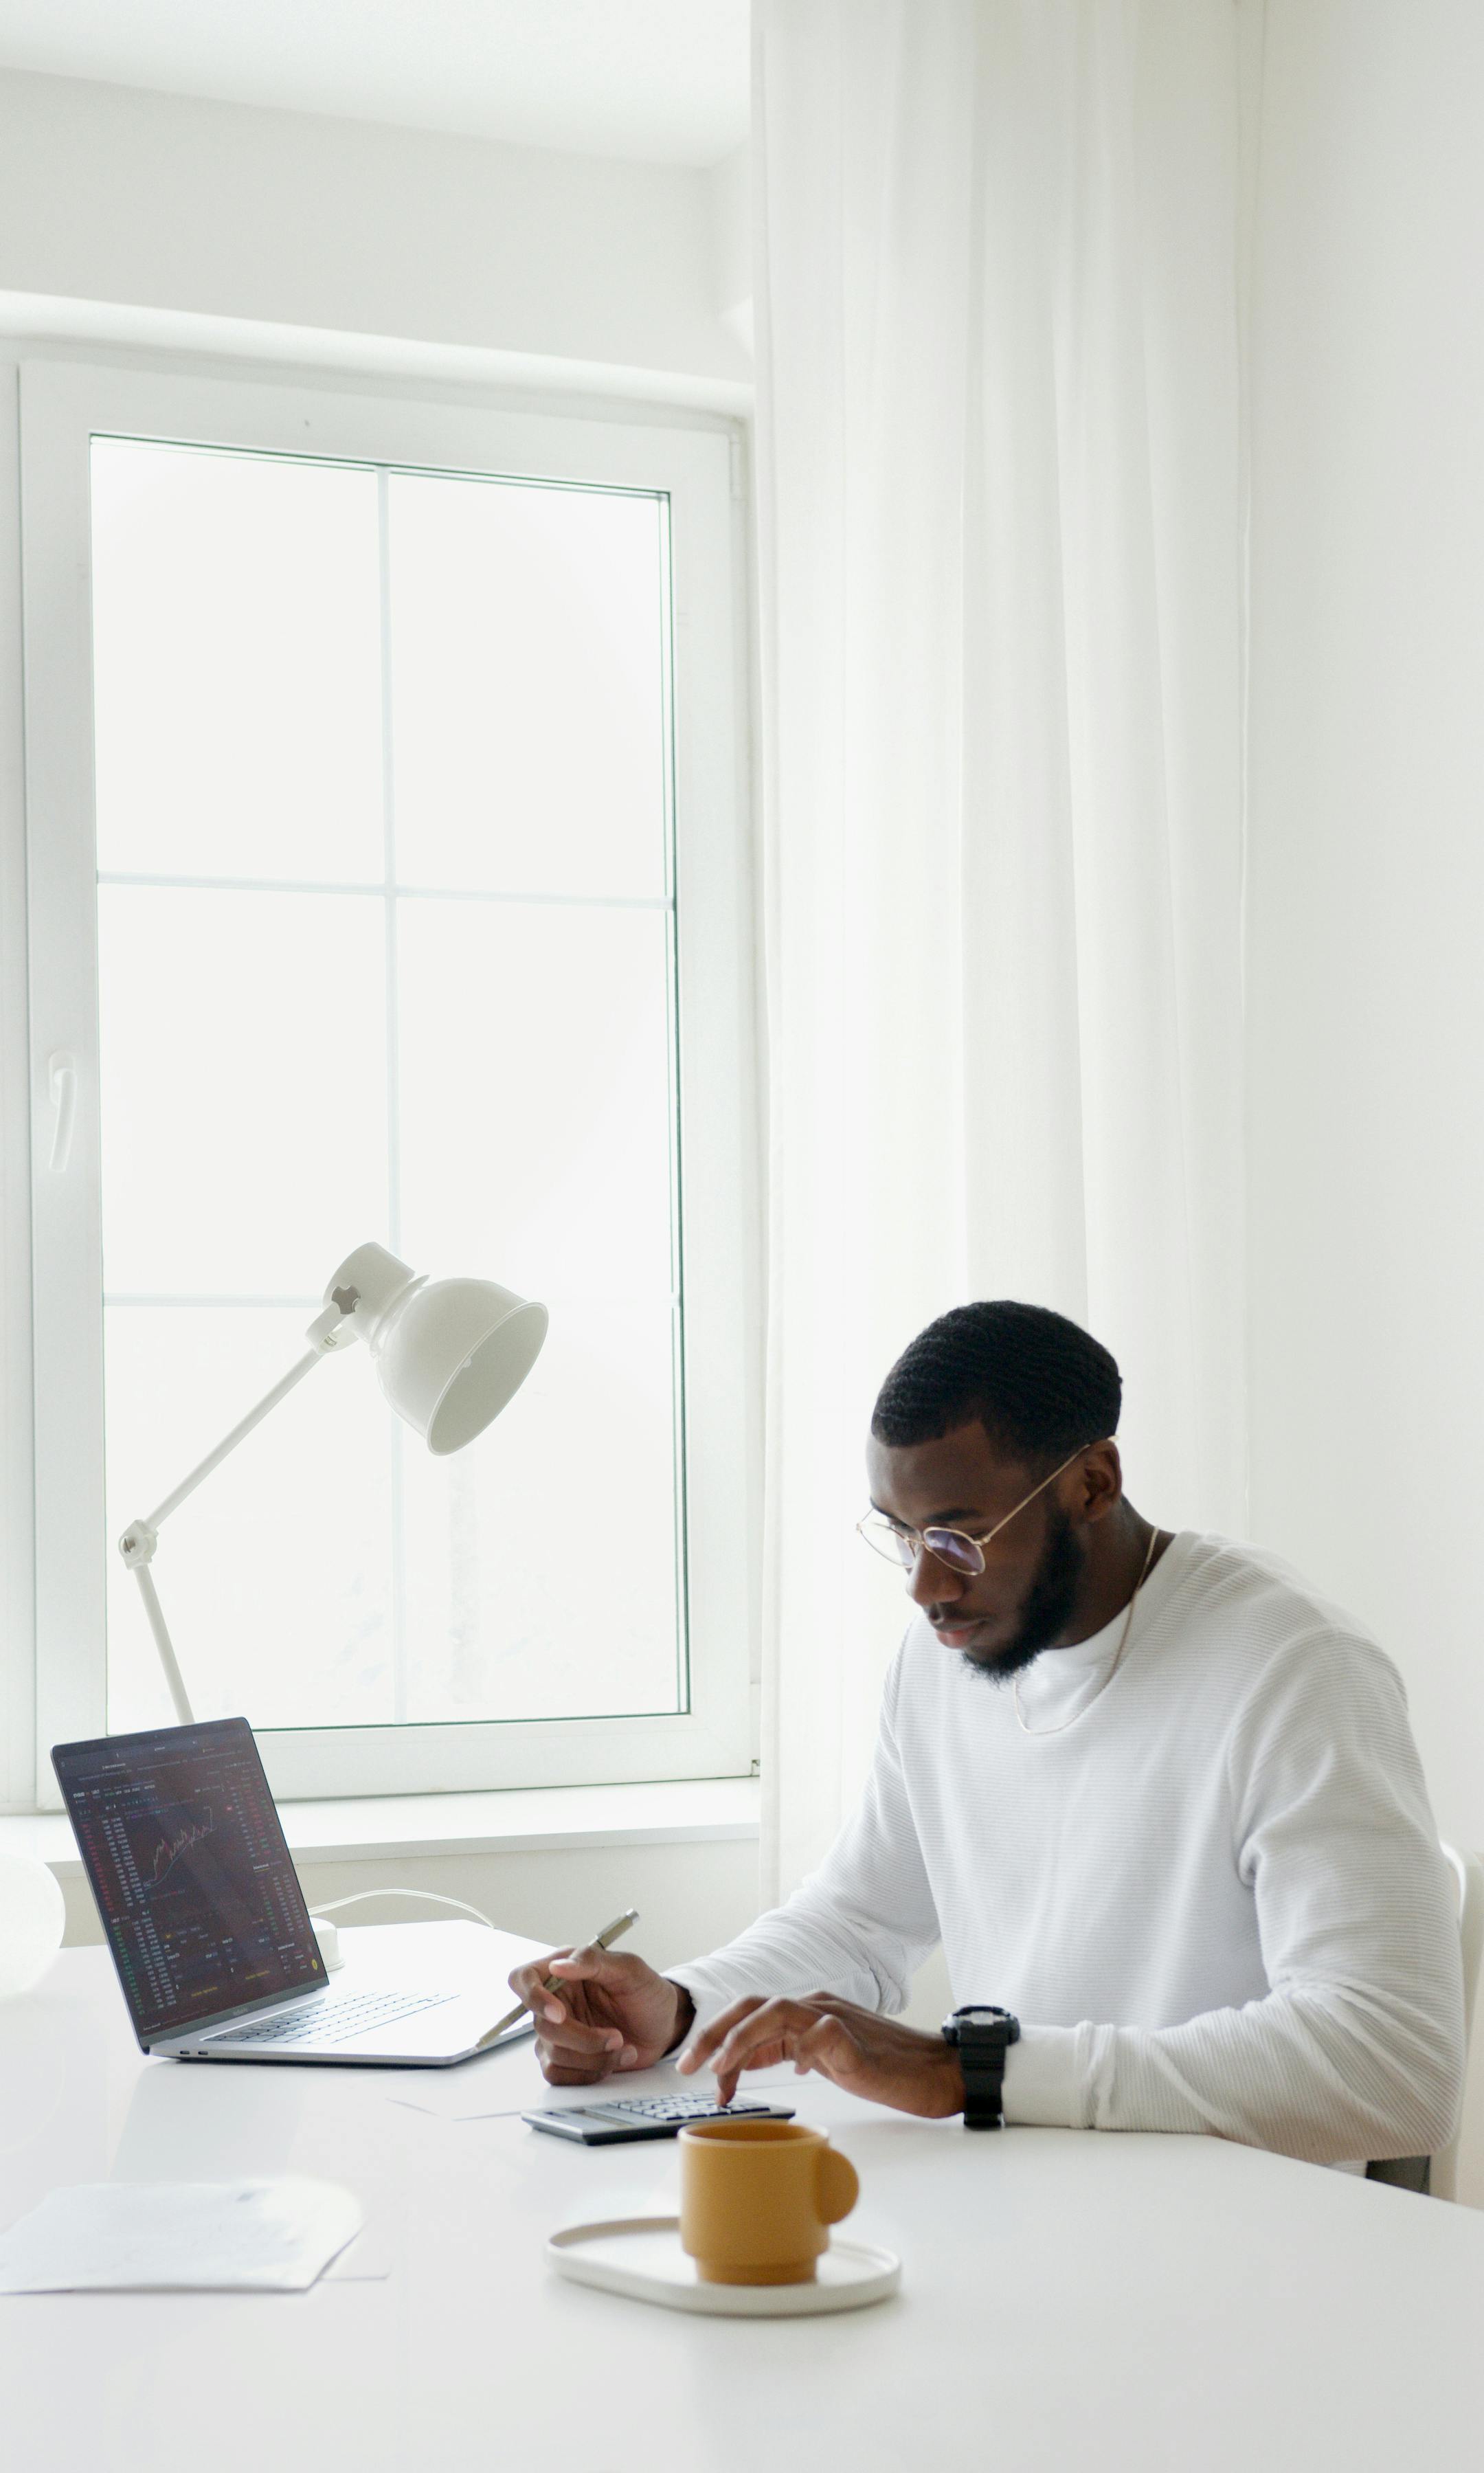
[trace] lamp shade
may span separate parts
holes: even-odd
[[[390,1405],[442,1456],[458,1451],[483,1431],[519,1388],[539,1355],[548,1329],[547,1309],[492,1282],[470,1278],[426,1279],[373,1242],[358,1248],[333,1274],[324,1301],[348,1315],[369,1349]]]

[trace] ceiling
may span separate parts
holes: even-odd
[[[749,0],[0,0],[0,68],[25,69],[209,98],[467,133],[562,151],[697,166],[714,163],[746,140],[749,115]]]

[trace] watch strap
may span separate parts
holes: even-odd
[[[1003,2125],[1003,2085],[1009,2046],[1019,2038],[1019,2022],[1010,2011],[988,2007],[956,2012],[945,2022],[942,2031],[958,2053],[965,2089],[964,2126],[973,2129],[996,2129]]]
[[[1004,2043],[981,2046],[961,2041],[958,2048],[965,2087],[964,2124],[968,2129],[997,2129],[1003,2125],[1003,2085],[1007,2049]]]

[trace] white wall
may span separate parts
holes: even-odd
[[[738,172],[601,160],[480,140],[18,73],[0,73],[0,293],[327,332],[692,377],[745,390],[752,369],[730,311]]]
[[[1444,1835],[1484,1847],[1484,9],[1462,0],[1268,0],[1254,322],[1254,485],[1249,996],[1253,1530],[1371,1622],[1402,1669]],[[1484,2203],[1484,2158],[1470,2194]]]

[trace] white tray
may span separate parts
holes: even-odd
[[[550,2264],[570,2280],[671,2309],[713,2315],[776,2317],[837,2312],[862,2307],[889,2297],[900,2284],[900,2261],[894,2252],[876,2246],[835,2240],[818,2261],[817,2281],[784,2286],[749,2286],[702,2283],[693,2262],[681,2247],[678,2217],[657,2217],[605,2221],[575,2225],[554,2234],[546,2245]]]

